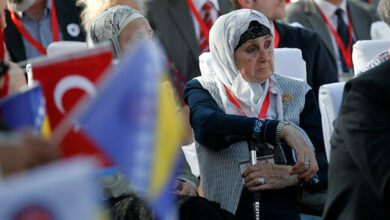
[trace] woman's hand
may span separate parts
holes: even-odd
[[[282,128],[280,136],[281,140],[282,139],[290,146],[294,149],[297,155],[297,163],[293,166],[291,174],[298,174],[298,179],[303,179],[308,182],[319,170],[317,162],[314,151],[310,147],[303,138],[299,131],[290,125],[287,125]]]
[[[271,163],[266,163],[258,161],[257,160],[257,164],[252,166],[248,167],[242,175],[245,183],[244,187],[248,188],[248,190],[252,192],[254,191],[272,189],[279,189],[294,185],[298,183],[297,175],[292,175],[292,166],[280,165],[275,164]]]

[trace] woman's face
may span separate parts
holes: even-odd
[[[273,39],[271,35],[266,35],[255,39],[249,40],[236,49],[234,53],[234,57],[236,65],[242,76],[246,80],[252,82],[262,82],[272,76],[274,70],[273,55],[274,51],[273,46]]]
[[[118,38],[120,48],[122,52],[124,52],[130,49],[137,41],[151,38],[153,33],[148,21],[144,18],[137,18],[125,26],[123,31],[121,33]]]

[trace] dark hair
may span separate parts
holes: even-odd
[[[255,39],[262,36],[268,35],[272,35],[271,32],[271,30],[267,27],[259,23],[258,21],[252,20],[249,25],[247,30],[241,35],[238,43],[236,47],[235,46],[235,50],[249,40]]]

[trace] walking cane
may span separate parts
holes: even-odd
[[[261,196],[260,191],[256,191],[252,193],[253,204],[253,208],[254,216],[256,220],[260,220],[260,204]],[[250,159],[251,165],[256,165],[257,161],[256,151],[257,147],[258,147],[256,142],[252,139],[247,140],[247,141],[250,153]]]

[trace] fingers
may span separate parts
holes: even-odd
[[[314,153],[310,152],[309,152],[305,154],[298,155],[298,159],[292,170],[291,174],[298,174],[298,178],[300,179],[304,179],[305,181],[309,181],[318,171],[319,170],[316,158],[315,157]]]

